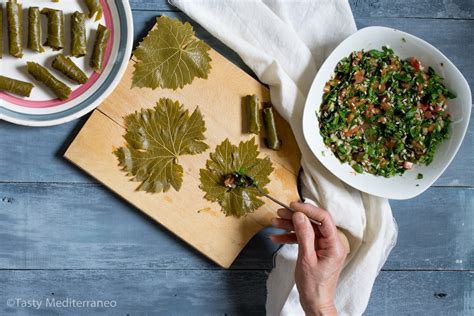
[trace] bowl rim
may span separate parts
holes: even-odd
[[[339,179],[348,185],[358,190],[372,195],[390,199],[403,200],[412,198],[418,196],[426,190],[441,176],[451,163],[458,151],[463,141],[468,129],[472,104],[472,94],[468,83],[463,75],[450,59],[435,47],[429,43],[409,33],[393,28],[378,26],[369,26],[359,30],[348,37],[337,46],[328,56],[322,64],[319,69],[321,69],[328,64],[347,42],[352,40],[354,37],[358,37],[365,33],[370,33],[375,31],[392,32],[397,32],[398,35],[417,41],[437,54],[450,64],[457,77],[459,77],[464,86],[462,89],[468,92],[469,105],[467,108],[467,121],[462,131],[460,140],[445,164],[443,164],[438,173],[428,182],[416,190],[407,190],[407,193],[403,194],[398,193],[393,190],[389,193],[382,194],[369,188],[369,186],[351,182],[349,178],[345,178],[341,172],[339,172],[329,165],[328,160],[324,158],[324,155],[317,150],[314,137],[309,134],[310,130],[319,134],[319,125],[315,131],[313,124],[314,120],[310,116],[315,115],[314,110],[319,112],[321,101],[315,106],[310,103],[312,94],[314,94],[317,88],[316,84],[322,75],[319,70],[314,78],[308,93],[303,110],[302,121],[303,137],[312,154],[320,161],[323,166]],[[375,177],[380,177],[365,172],[364,174]],[[343,163],[337,160],[342,167]],[[334,71],[329,72],[332,75]]]

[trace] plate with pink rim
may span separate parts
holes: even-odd
[[[16,95],[0,91],[0,118],[13,123],[30,126],[47,126],[61,124],[80,117],[97,107],[113,90],[119,82],[126,69],[131,54],[133,42],[133,26],[131,10],[128,1],[100,0],[104,14],[98,22],[94,18],[86,20],[87,42],[87,56],[78,58],[70,56],[70,19],[73,12],[78,11],[87,13],[88,9],[82,0],[67,1],[67,5],[64,5],[65,1],[55,2],[48,0],[18,0],[23,6],[23,35],[24,57],[16,58],[8,54],[8,39],[5,33],[3,37],[3,55],[0,66],[0,74],[15,79],[33,83],[35,87],[29,97],[20,97]],[[61,51],[54,51],[45,46],[45,53],[36,53],[26,48],[28,28],[28,18],[27,9],[31,6],[56,9],[64,11],[65,25],[65,48]],[[72,90],[71,96],[66,100],[60,100],[46,87],[38,82],[26,72],[26,61],[33,61],[44,66],[56,77],[68,85]],[[90,53],[93,49],[96,31],[99,23],[108,27],[111,31],[105,54],[103,71],[99,74],[94,72],[89,65]],[[52,60],[59,52],[71,58],[88,76],[88,81],[82,85],[74,83],[50,66]],[[42,17],[42,41],[46,39],[46,19]],[[4,14],[3,29],[6,34],[6,14]],[[6,0],[0,0],[5,12]]]

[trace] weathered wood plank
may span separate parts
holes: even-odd
[[[85,122],[87,118],[83,118],[78,120],[58,126],[39,128],[34,128],[15,125],[0,120],[0,182],[96,182],[93,179],[64,159],[63,154],[69,144],[73,139]]]
[[[474,15],[473,7],[469,0],[423,0],[407,2],[403,0],[349,0],[355,18],[366,17],[383,17],[436,18],[472,19]],[[131,0],[130,3],[133,10],[175,11],[179,9],[170,5],[167,0]]]
[[[472,290],[474,282],[474,272],[418,272],[396,271],[382,271],[376,281],[372,293],[365,315],[429,315],[433,316],[456,315],[471,315],[474,311],[474,303]]]
[[[264,315],[266,272],[262,271],[168,270],[62,270],[20,271],[0,271],[0,303],[1,315],[43,315],[62,314],[90,315],[94,313],[110,315]],[[382,272],[376,282],[366,315],[470,315],[474,308],[472,298],[473,272],[401,272],[390,271]],[[117,302],[115,308],[82,309],[45,307],[46,299],[61,300],[109,300]],[[6,306],[6,302],[11,298],[43,300],[43,306],[39,309]]]
[[[178,11],[178,9],[174,6],[169,4],[168,0],[130,0],[130,5],[133,11],[141,10],[152,11]]]
[[[474,9],[470,0],[419,0],[415,1],[397,0],[349,0],[353,13],[356,18],[367,18],[365,17],[377,18],[381,17],[388,18],[398,18],[402,17],[411,18],[437,18],[446,19],[450,18],[459,19],[472,19],[474,16]]]
[[[398,241],[384,267],[386,269],[421,269],[474,270],[474,257],[471,252],[474,247],[474,219],[473,215],[474,205],[474,189],[458,188],[431,188],[420,196],[414,199],[403,201],[391,201],[393,212],[399,228]]]
[[[468,128],[464,139],[458,152],[448,168],[438,180],[434,184],[434,186],[468,186],[472,187],[474,183],[474,120],[472,114],[471,117]],[[471,108],[471,113],[474,113],[474,108]]]
[[[102,186],[86,184],[0,184],[0,269],[58,269],[62,268],[111,269],[133,268],[138,269],[218,269],[216,265],[172,234]],[[247,268],[252,269],[271,268],[272,256],[277,247],[266,237],[272,231],[268,230],[254,237],[231,267],[235,269]]]
[[[0,121],[0,181],[27,182],[96,182],[92,178],[88,177],[66,162],[61,157],[64,150],[70,142],[84,119],[56,127],[37,129],[16,126]],[[474,86],[474,65],[471,61],[470,51],[474,51],[474,41],[466,41],[465,37],[474,27],[474,21],[448,21],[426,20],[392,19],[363,19],[358,21],[359,27],[371,25],[384,25],[412,32],[416,35],[425,39],[441,49],[446,55],[454,61],[467,77],[471,85]],[[468,134],[457,156],[443,176],[437,181],[436,185],[474,186],[474,154],[474,122],[471,121]],[[239,56],[223,45],[199,26],[195,25],[198,36],[203,38],[211,45],[237,65],[250,72],[243,64]],[[153,24],[154,18],[160,12],[146,11],[134,12],[135,38],[141,38]],[[165,12],[169,15],[185,19],[183,13]],[[440,28],[444,32],[433,32]],[[22,166],[17,168],[11,166]]]
[[[95,314],[110,315],[261,315],[265,313],[266,281],[267,276],[265,271],[247,271],[175,270],[171,271],[155,270],[110,270],[106,271],[88,270],[81,271],[73,270],[46,270],[41,271],[0,271],[0,315],[90,315]],[[108,300],[116,302],[116,308],[60,308],[46,307],[46,299],[61,300]],[[7,306],[6,301],[18,298],[43,300],[42,308],[38,309]]]
[[[0,184],[0,269],[211,269],[219,268],[159,225],[153,222],[103,187],[92,184]],[[391,202],[400,229],[398,243],[384,268],[389,269],[437,269],[460,270],[474,269],[474,259],[471,252],[474,247],[472,211],[474,207],[474,188],[432,188],[419,197],[408,201]],[[267,229],[256,236],[244,250],[233,265],[231,269],[272,269],[272,253],[278,248],[266,238],[273,230]]]

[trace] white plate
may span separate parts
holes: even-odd
[[[100,75],[93,72],[89,66],[90,52],[86,57],[76,58],[72,57],[73,61],[89,75],[89,81],[83,85],[77,85],[55,70],[50,66],[52,58],[59,53],[70,54],[70,16],[74,11],[88,12],[83,0],[75,0],[61,1],[56,3],[49,0],[22,0],[23,8],[23,37],[24,55],[21,59],[10,56],[8,52],[8,44],[6,18],[3,27],[4,32],[3,57],[0,61],[0,73],[6,76],[33,83],[35,86],[30,97],[23,98],[0,91],[0,118],[17,124],[32,126],[45,126],[61,124],[77,118],[89,112],[99,105],[113,90],[119,82],[126,69],[131,53],[133,42],[133,24],[131,11],[128,1],[100,0],[103,8],[104,14],[102,19],[96,22],[94,18],[86,21],[88,53],[92,50],[95,38],[95,31],[100,23],[107,26],[111,31],[111,37],[108,43],[104,60],[105,66]],[[41,8],[47,7],[63,10],[65,18],[65,49],[59,52],[55,52],[45,46],[46,52],[41,54],[33,52],[26,48],[28,29],[27,9],[32,5]],[[74,92],[68,100],[59,100],[42,84],[33,79],[26,71],[26,61],[34,61],[47,67],[49,71],[59,79],[69,85]],[[45,40],[47,31],[46,19],[42,17],[42,29],[43,41]],[[5,12],[6,0],[1,0]]]
[[[468,126],[472,103],[469,85],[461,73],[448,58],[430,44],[412,35],[398,30],[382,27],[369,27],[360,30],[345,40],[334,50],[321,67],[313,82],[305,105],[303,117],[303,132],[307,143],[316,157],[320,160],[323,165],[344,182],[357,189],[370,194],[391,199],[408,199],[419,195],[437,180],[448,166],[454,157],[460,146]],[[377,49],[381,50],[382,46],[389,46],[403,59],[416,56],[426,68],[430,66],[444,79],[443,83],[458,96],[448,102],[448,111],[451,115],[450,136],[437,148],[433,162],[428,166],[416,165],[401,176],[387,178],[366,173],[358,174],[346,163],[342,164],[327,146],[326,147],[320,134],[318,120],[315,113],[319,111],[322,98],[324,85],[331,77],[338,62],[354,51]],[[418,172],[423,174],[423,179],[417,179]]]

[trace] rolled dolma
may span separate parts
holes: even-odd
[[[57,79],[45,68],[39,64],[34,62],[27,62],[27,69],[30,74],[37,80],[41,82],[51,89],[60,99],[68,99],[72,91],[67,85]]]
[[[56,51],[62,49],[64,46],[64,18],[63,11],[47,8],[41,9],[41,14],[47,15],[48,21],[48,32],[47,39],[44,45],[50,47]]]
[[[68,57],[66,57],[62,54],[58,54],[60,55],[56,56],[52,63],[52,67],[59,71],[65,75],[72,80],[80,84],[83,84],[87,82],[88,78],[86,74]]]
[[[110,35],[110,30],[106,27],[100,24],[99,24],[93,51],[92,56],[90,61],[90,65],[96,73],[101,73],[103,65],[103,61],[107,45]]]
[[[10,55],[19,58],[23,57],[23,48],[22,35],[23,31],[22,16],[22,5],[16,2],[16,0],[9,0],[7,3],[7,23],[8,27],[9,49]]]
[[[85,0],[87,6],[89,10],[89,18],[93,18],[94,15],[96,15],[95,21],[97,21],[101,19],[103,14],[103,10],[99,0]]]
[[[257,96],[255,95],[248,95],[246,98],[247,109],[248,117],[248,129],[250,133],[259,134],[261,126],[260,107],[260,102]]]
[[[28,37],[28,48],[36,52],[44,52],[44,49],[41,43],[41,28],[40,11],[38,7],[30,7],[28,13],[29,18]]]
[[[263,113],[265,126],[266,140],[265,138],[266,144],[268,148],[278,151],[281,147],[281,142],[278,136],[277,130],[274,117],[273,110],[271,107],[267,107],[263,109]]]
[[[86,32],[85,23],[86,15],[77,11],[72,14],[71,19],[71,55],[75,57],[80,57],[85,56],[87,52],[86,43]]]
[[[34,86],[33,84],[3,76],[0,75],[0,91],[4,91],[8,92],[22,96],[29,97]]]

